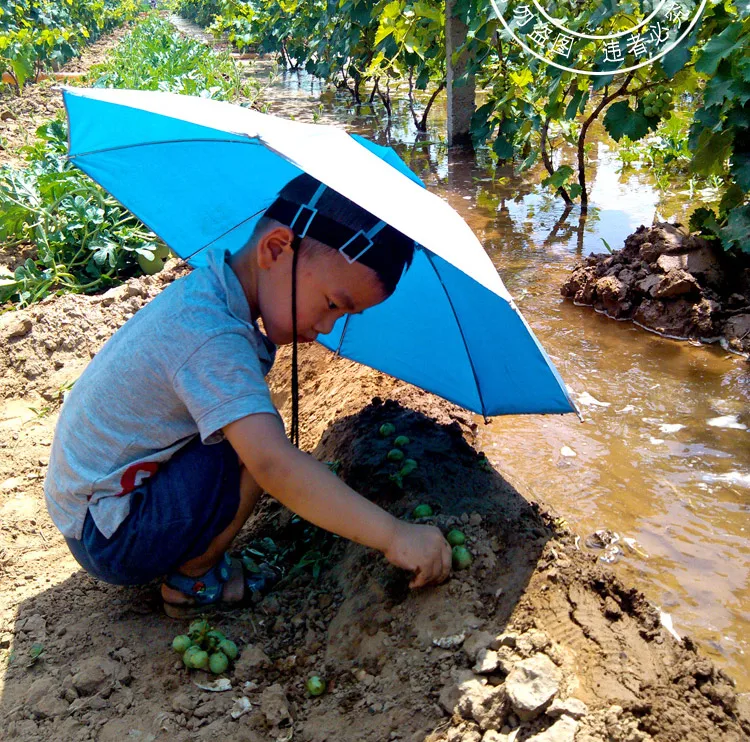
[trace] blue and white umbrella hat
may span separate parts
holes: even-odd
[[[148,91],[66,88],[63,93],[69,121],[69,156],[72,162],[93,178],[154,231],[176,253],[196,266],[205,263],[206,250],[239,250],[247,243],[257,221],[286,183],[304,171],[411,238],[419,245],[412,264],[389,299],[361,314],[340,319],[330,334],[317,339],[329,349],[441,396],[486,417],[500,414],[572,412],[576,411],[557,372],[513,302],[480,242],[454,209],[428,190],[393,151],[333,127],[290,121],[231,104],[208,99]]]

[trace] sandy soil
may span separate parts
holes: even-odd
[[[568,525],[518,494],[472,446],[474,428],[471,416],[443,401],[315,347],[304,349],[301,370],[302,446],[322,460],[341,462],[340,477],[396,514],[407,518],[417,503],[428,502],[437,514],[425,521],[464,531],[474,564],[439,587],[409,593],[406,576],[375,553],[341,540],[312,536],[323,552],[323,569],[317,581],[304,569],[254,607],[214,616],[213,623],[240,644],[241,656],[228,675],[232,689],[214,694],[194,685],[204,673],[184,670],[168,644],[188,625],[162,616],[155,586],[122,589],[97,582],[79,570],[45,512],[41,488],[56,414],[62,394],[109,335],[179,272],[171,269],[157,276],[135,279],[99,297],[66,296],[0,318],[0,491],[0,715],[7,738],[25,740],[333,740],[496,741],[605,740],[673,742],[750,739],[747,698],[736,695],[730,679],[697,651],[689,638],[679,643],[661,626],[658,614],[639,592],[621,583],[579,541]],[[267,536],[288,548],[293,562],[309,544],[309,531],[269,497],[241,534],[238,545]],[[401,489],[389,478],[396,467],[384,458],[392,443],[377,433],[386,420],[411,439],[405,451],[420,464]],[[289,413],[289,353],[283,349],[270,379],[278,406]],[[323,675],[330,688],[322,697],[309,698],[303,685],[310,674]],[[519,696],[542,688],[546,694],[535,706]],[[250,709],[235,720],[230,713],[244,696]]]

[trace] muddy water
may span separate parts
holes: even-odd
[[[396,101],[392,126],[384,127],[383,106],[352,108],[348,94],[326,90],[306,75],[281,74],[266,93],[271,113],[339,125],[392,145],[433,190],[448,199],[481,238],[504,281],[572,391],[585,418],[526,416],[496,418],[481,430],[481,443],[492,463],[521,490],[540,496],[581,535],[581,549],[592,532],[605,528],[617,532],[623,553],[614,568],[636,584],[672,619],[675,631],[691,634],[746,690],[750,690],[750,544],[750,430],[750,380],[750,365],[716,346],[697,346],[652,335],[628,323],[619,323],[560,299],[559,288],[578,256],[604,250],[603,240],[616,249],[633,229],[664,215],[685,217],[691,194],[660,195],[645,172],[620,173],[616,156],[602,138],[595,144],[597,157],[590,173],[593,209],[584,225],[574,211],[562,222],[562,204],[537,186],[538,172],[517,178],[510,169],[494,172],[486,151],[471,155],[448,152],[444,142],[444,104],[433,112],[430,132],[418,137],[404,100]],[[267,81],[269,64],[255,61],[252,75]]]

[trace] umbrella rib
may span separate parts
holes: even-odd
[[[188,255],[184,260],[188,261],[197,255],[198,253],[214,244],[232,232],[245,224],[249,221],[262,214],[266,211],[268,207],[264,207],[264,208],[254,213],[228,229],[223,233],[208,242]]]
[[[425,254],[439,281],[442,287],[455,319],[466,353],[471,368],[480,402],[483,416],[487,422],[486,407],[483,398],[477,374],[460,321],[448,291],[433,261],[429,251],[425,250]]]
[[[242,140],[228,139],[196,138],[134,143],[88,151],[66,156],[70,161],[80,157],[130,149],[151,146],[158,146],[171,144],[202,143],[218,143],[241,144],[248,144],[253,143],[250,137]]]
[[[335,356],[340,356],[340,352],[343,344],[345,334],[350,320],[352,316],[350,313],[346,317],[344,325],[338,346],[335,352]]]

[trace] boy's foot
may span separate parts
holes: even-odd
[[[186,618],[204,613],[208,608],[219,609],[227,609],[240,606],[248,602],[252,595],[266,592],[278,579],[276,572],[266,565],[262,565],[260,573],[247,571],[239,559],[231,559],[226,552],[221,561],[204,575],[197,577],[188,577],[177,572],[167,577],[161,587],[165,614],[173,618]]]

